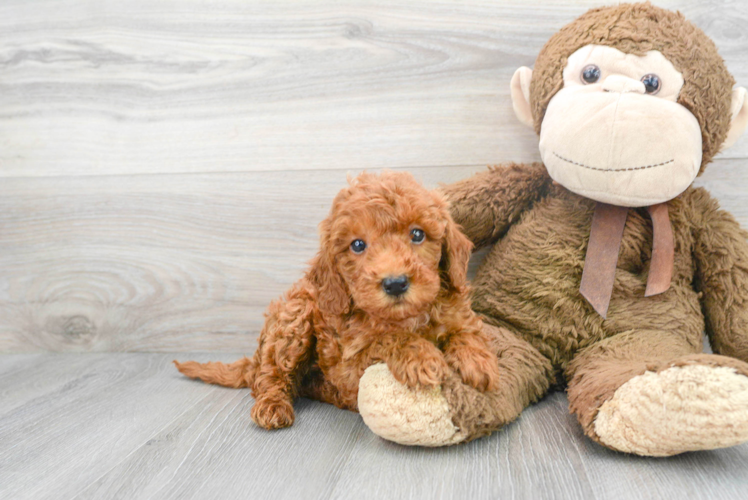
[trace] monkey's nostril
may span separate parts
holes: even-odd
[[[391,295],[396,297],[401,295],[407,291],[409,287],[409,281],[407,276],[403,275],[400,276],[383,278],[382,283],[382,287],[387,294]]]

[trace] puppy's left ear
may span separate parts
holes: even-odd
[[[464,287],[467,283],[467,269],[473,247],[472,243],[460,230],[458,226],[447,211],[446,216],[447,222],[442,247],[442,255],[440,265],[440,269],[442,272],[442,280],[446,280],[451,287],[456,288]]]

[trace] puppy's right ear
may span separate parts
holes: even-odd
[[[320,252],[312,262],[312,266],[308,274],[309,279],[317,292],[316,301],[320,310],[324,315],[333,316],[338,316],[348,313],[351,307],[351,298],[344,281],[337,269],[331,252],[329,238],[331,222],[327,219],[320,224],[321,244]]]

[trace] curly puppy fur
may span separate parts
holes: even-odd
[[[257,424],[268,429],[287,427],[294,422],[293,399],[302,395],[356,411],[359,380],[366,368],[377,362],[385,362],[397,380],[412,388],[437,386],[454,372],[467,384],[480,391],[493,390],[498,386],[498,360],[489,347],[481,322],[471,309],[466,274],[472,246],[451,218],[446,201],[439,193],[427,191],[407,173],[384,172],[381,176],[363,173],[335,197],[330,215],[320,224],[321,248],[304,277],[280,300],[270,304],[256,354],[231,364],[186,362],[174,364],[187,376],[230,387],[250,387],[256,401],[250,415]],[[387,294],[382,283],[386,278],[406,276],[410,285],[402,295]],[[356,254],[350,244],[359,239],[367,243],[364,251]],[[426,234],[421,243],[413,231],[419,229]]]

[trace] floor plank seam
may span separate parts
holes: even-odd
[[[164,172],[121,174],[78,174],[21,176],[13,175],[5,176],[0,174],[0,179],[9,180],[40,180],[69,179],[92,179],[111,178],[109,179],[164,176],[198,176],[217,175],[288,174],[297,174],[321,172],[345,172],[361,170],[374,171],[386,169],[395,170],[414,170],[438,168],[484,168],[494,164],[509,163],[507,161],[474,164],[421,165],[392,165],[362,169],[355,167],[344,167],[304,169],[273,169],[251,170],[217,170],[173,172]]]
[[[18,180],[83,179],[112,178],[110,179],[164,176],[196,176],[219,175],[233,175],[292,174],[323,172],[345,172],[361,170],[376,171],[385,169],[396,170],[417,170],[439,168],[483,168],[519,160],[499,160],[494,162],[457,164],[423,165],[391,165],[361,169],[356,167],[345,167],[302,169],[274,169],[248,170],[209,170],[165,172],[121,174],[75,174],[53,175],[11,175],[5,176],[0,173],[0,179],[11,180]],[[723,156],[712,160],[712,164],[722,161],[729,161],[748,160],[748,156]],[[537,161],[528,157],[527,162]]]
[[[190,406],[170,420],[147,438],[140,445],[136,446],[133,450],[95,479],[82,487],[80,491],[69,500],[74,500],[84,493],[87,489],[127,460],[131,456],[143,448],[143,446],[166,429],[185,414],[214,395],[211,391],[202,398],[193,405]]]
[[[346,447],[345,457],[337,468],[338,472],[336,475],[335,480],[331,483],[326,495],[319,497],[327,499],[335,498],[335,492],[341,481],[342,473],[346,466],[351,462],[351,458],[357,442],[364,432],[368,432],[368,428],[364,426],[353,427],[354,430],[351,433],[350,445]]]
[[[171,478],[163,482],[162,486],[155,492],[148,497],[148,500],[151,500],[159,494],[163,489],[167,487],[177,474],[195,447],[198,439],[202,433],[201,433],[196,437],[195,441],[185,453],[181,461],[178,466],[174,468]],[[210,439],[221,426],[221,424],[225,423],[231,415],[232,411],[242,403],[247,397],[251,397],[250,393],[240,397],[238,402],[234,406],[226,415],[219,425],[216,426],[210,433],[206,442],[211,440]],[[205,427],[209,429],[219,416],[231,403],[234,399],[233,398],[219,410],[215,412],[215,414]],[[200,484],[205,484],[205,480]]]

